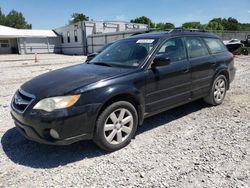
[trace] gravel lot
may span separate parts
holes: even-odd
[[[27,140],[20,135],[14,127],[14,124],[9,113],[10,109],[10,101],[14,92],[22,83],[39,74],[62,67],[83,62],[85,57],[81,56],[39,55],[39,63],[34,64],[34,56],[0,56],[0,136],[1,140],[0,151],[0,187],[250,187],[250,57],[240,56],[236,58],[237,74],[223,105],[216,107],[209,107],[201,101],[197,101],[160,114],[145,120],[144,125],[140,127],[136,136],[129,146],[117,152],[109,153],[102,151],[90,141],[84,141],[68,146],[50,146],[38,144]]]

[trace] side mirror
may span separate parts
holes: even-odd
[[[169,64],[170,64],[171,61],[170,58],[159,57],[155,57],[155,59],[153,61],[152,67],[156,67],[165,66]]]

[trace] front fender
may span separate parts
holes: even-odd
[[[113,86],[110,86],[104,89],[102,87],[102,92],[95,97],[98,102],[104,103],[114,97],[119,95],[123,95],[126,94],[134,98],[138,103],[143,104],[144,104],[144,99],[142,94],[137,88],[127,85],[117,85]]]
[[[94,100],[95,101],[102,104],[100,107],[99,112],[107,102],[120,96],[126,96],[132,98],[135,102],[137,106],[136,107],[137,111],[138,109],[139,124],[140,126],[143,122],[145,109],[145,103],[144,99],[143,94],[141,91],[134,87],[127,85],[117,85],[113,86],[110,86],[104,89],[103,87],[101,90],[102,91],[97,94],[98,92],[99,91],[95,92],[97,95],[95,95]]]

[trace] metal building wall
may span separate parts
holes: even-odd
[[[88,52],[91,53],[98,51],[101,48],[105,45],[109,43],[116,42],[114,41],[120,40],[124,38],[126,38],[134,34],[140,32],[144,32],[148,30],[137,30],[135,31],[126,31],[122,32],[108,33],[99,34],[89,35],[87,38],[87,42]]]
[[[147,30],[148,28],[148,26],[144,24],[138,24],[125,22],[113,21],[106,21],[108,22],[101,21],[97,21],[93,22],[89,21],[82,22],[85,27],[86,36],[92,35],[95,34],[111,33],[127,31],[132,31],[144,29]]]
[[[148,30],[148,26],[144,24],[135,24],[124,22],[114,22],[94,21],[85,21],[63,27],[53,30],[60,36],[62,40],[61,47],[63,54],[76,55],[80,55],[84,54],[91,53],[97,49],[98,49],[108,42],[112,42],[115,40],[121,39],[121,37],[125,38],[123,37],[127,34],[122,34],[119,32],[130,32],[134,33],[140,30]],[[96,39],[96,34],[109,34],[106,42],[98,41],[103,39]],[[78,43],[74,41],[74,31],[77,30]],[[94,35],[93,39],[94,41],[89,44],[89,40],[88,37],[92,36]],[[68,42],[68,34],[69,32],[70,42]]]
[[[79,22],[79,23],[63,27],[53,30],[58,34],[60,39],[60,43],[61,51],[63,54],[76,55],[84,54],[84,48],[83,41],[84,43],[83,31],[82,22]],[[75,41],[75,40],[75,31],[76,29],[77,41]],[[69,34],[69,39],[70,41],[68,43],[68,32]]]

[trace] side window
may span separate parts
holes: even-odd
[[[67,35],[67,42],[70,43],[70,34],[68,30]]]
[[[200,38],[196,37],[186,37],[185,39],[188,52],[190,58],[195,58],[204,56],[209,55],[208,49],[207,48],[204,43]]]
[[[187,57],[186,52],[183,41],[181,38],[175,38],[173,39],[167,40],[162,46],[156,55],[156,56],[165,58],[169,58],[171,61],[172,62],[180,61],[186,59]]]
[[[225,46],[219,39],[209,38],[204,38],[204,40],[208,46],[212,53],[217,53],[222,52],[227,50]]]
[[[61,42],[63,45],[64,41],[64,37],[63,34],[59,35],[61,36]]]
[[[3,40],[5,39],[1,40],[0,41],[0,47],[4,48],[8,48],[10,45],[9,44],[9,40]]]
[[[145,47],[145,48],[148,52],[151,51],[154,46],[154,44],[152,43],[150,44],[140,44],[139,46]]]
[[[74,36],[75,42],[78,42],[78,39],[77,30],[74,30]]]

